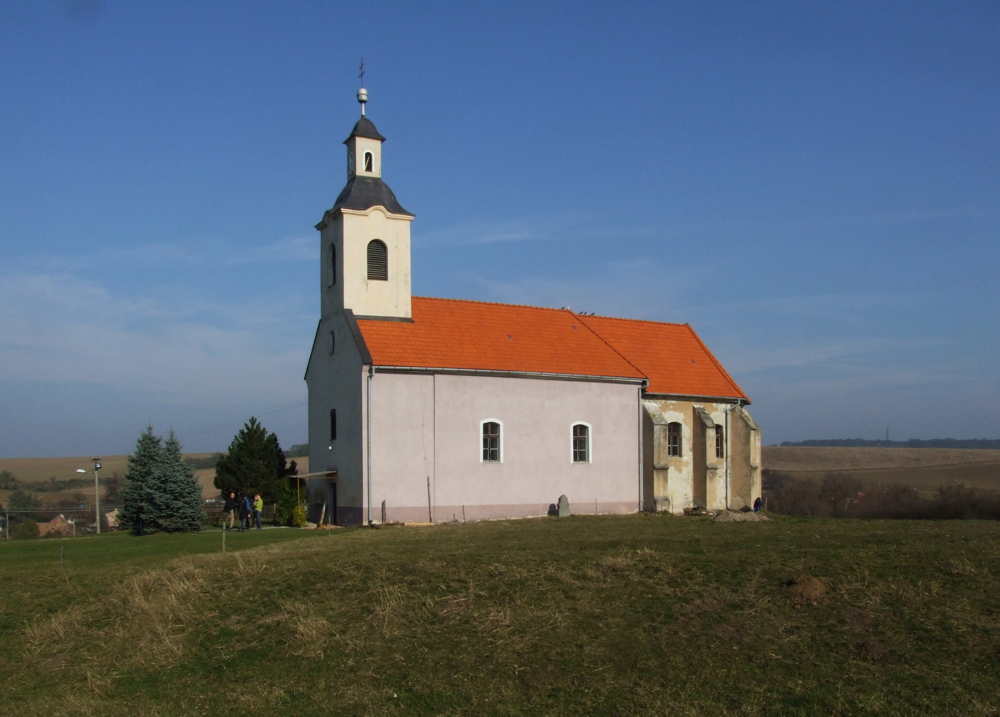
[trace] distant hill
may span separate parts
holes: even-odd
[[[904,441],[871,440],[857,438],[853,439],[813,439],[797,442],[781,442],[780,447],[842,447],[846,448],[875,447],[898,448],[923,448],[982,449],[1000,449],[1000,439],[954,439],[950,438],[936,439],[911,439]]]

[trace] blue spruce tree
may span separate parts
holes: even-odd
[[[161,529],[171,532],[200,530],[203,518],[203,503],[201,487],[194,475],[193,468],[183,460],[181,445],[172,429],[163,445],[160,483],[163,496],[163,509],[160,521]]]
[[[124,506],[120,512],[122,525],[136,528],[140,510],[145,531],[198,531],[202,522],[202,505],[201,489],[190,466],[184,462],[179,441],[171,430],[166,442],[154,434],[152,426],[148,426],[137,441],[135,453],[129,456],[127,464],[126,482],[121,491]]]
[[[135,452],[128,457],[125,484],[121,492],[123,503],[120,513],[120,525],[137,529],[138,516],[141,511],[145,525],[149,525],[151,519],[159,515],[160,507],[157,497],[159,492],[156,485],[158,469],[162,461],[163,448],[161,439],[153,434],[153,427],[148,425],[137,441]]]

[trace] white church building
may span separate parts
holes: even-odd
[[[544,515],[565,494],[574,513],[595,513],[737,508],[752,504],[761,492],[761,432],[746,410],[749,399],[689,325],[575,314],[570,310],[411,296],[410,225],[415,216],[402,207],[382,177],[382,137],[363,111],[367,93],[361,89],[362,115],[347,139],[347,184],[319,224],[321,313],[305,377],[308,387],[311,521],[323,514],[342,526],[385,521],[451,521]]]

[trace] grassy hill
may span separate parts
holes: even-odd
[[[962,482],[975,487],[1000,490],[1000,450],[977,449],[889,448],[794,447],[768,446],[763,448],[763,468],[765,472],[765,483],[768,474],[778,472],[790,478],[809,480],[820,480],[830,473],[836,473],[859,480],[865,485],[896,484],[908,485],[923,491],[930,491],[950,482]]]
[[[637,515],[493,522],[432,527],[341,530],[328,536],[306,531],[278,530],[229,535],[229,553],[218,555],[221,533],[140,538],[124,535],[0,545],[0,684],[7,714],[402,714],[775,714],[996,714],[1000,705],[1000,525],[991,521],[931,522],[780,519],[767,523],[713,523],[706,519]],[[823,597],[786,584],[805,575],[819,579],[828,593]],[[59,568],[59,547],[66,548],[65,570]]]

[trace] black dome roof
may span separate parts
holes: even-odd
[[[363,116],[357,122],[348,138],[344,141],[345,145],[351,138],[356,136],[360,137],[369,138],[381,141],[385,141],[384,137],[380,135],[375,126],[370,120]]]
[[[391,213],[400,215],[415,216],[400,205],[394,194],[387,184],[379,177],[356,176],[350,180],[341,192],[328,214],[335,212],[340,209],[347,209],[363,211],[375,206],[382,206]]]

